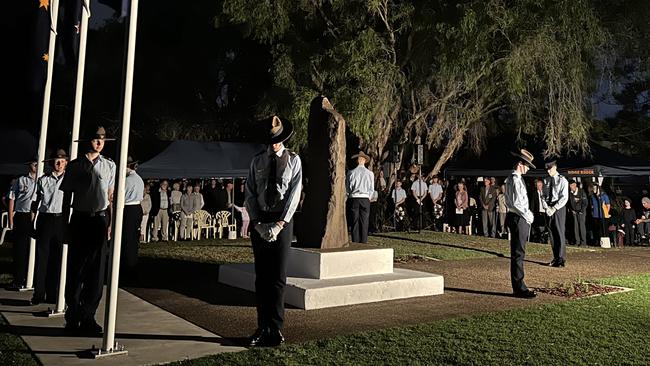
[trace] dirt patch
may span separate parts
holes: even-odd
[[[563,297],[571,299],[576,299],[604,295],[612,293],[623,292],[631,290],[626,288],[585,282],[572,282],[574,283],[553,284],[545,287],[535,288],[537,292],[550,294],[551,295]]]

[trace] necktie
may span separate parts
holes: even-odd
[[[280,200],[279,193],[277,189],[277,157],[275,154],[271,154],[269,158],[269,174],[266,187],[265,194],[265,201],[269,207],[273,207],[277,205]]]
[[[555,178],[553,177],[551,177],[549,189],[547,200],[547,203],[550,205],[552,202],[554,188],[555,182]]]

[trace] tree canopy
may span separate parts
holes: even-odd
[[[273,58],[272,75],[275,88],[260,104],[260,113],[272,111],[283,112],[297,123],[299,141],[304,142],[309,100],[319,94],[327,95],[346,118],[352,131],[361,139],[361,147],[380,160],[386,158],[388,143],[404,144],[418,136],[424,137],[429,147],[439,149],[441,153],[432,173],[436,172],[463,145],[481,151],[489,130],[496,127],[514,129],[518,134],[536,135],[547,143],[546,155],[558,155],[563,152],[586,149],[591,124],[589,99],[595,88],[595,73],[604,65],[599,58],[609,44],[610,37],[592,3],[586,0],[466,0],[462,1],[334,0],[224,0],[223,14],[231,23],[244,25],[246,35],[269,47]]]

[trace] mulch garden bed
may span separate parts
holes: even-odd
[[[554,284],[546,287],[534,288],[537,292],[550,294],[551,295],[563,297],[570,299],[576,299],[604,295],[612,293],[628,291],[631,290],[623,287],[612,286],[592,283],[584,282],[576,282],[572,283]]]

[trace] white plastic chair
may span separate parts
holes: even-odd
[[[195,223],[196,223],[197,237],[200,241],[202,232],[205,231],[205,238],[209,238],[210,231],[212,231],[214,238],[215,234],[215,224],[213,219],[207,211],[203,210],[199,210],[193,214],[193,218]]]
[[[215,215],[215,226],[220,238],[224,237],[223,236],[224,229],[226,229],[230,230],[229,218],[230,218],[231,213],[227,211],[218,211]]]

